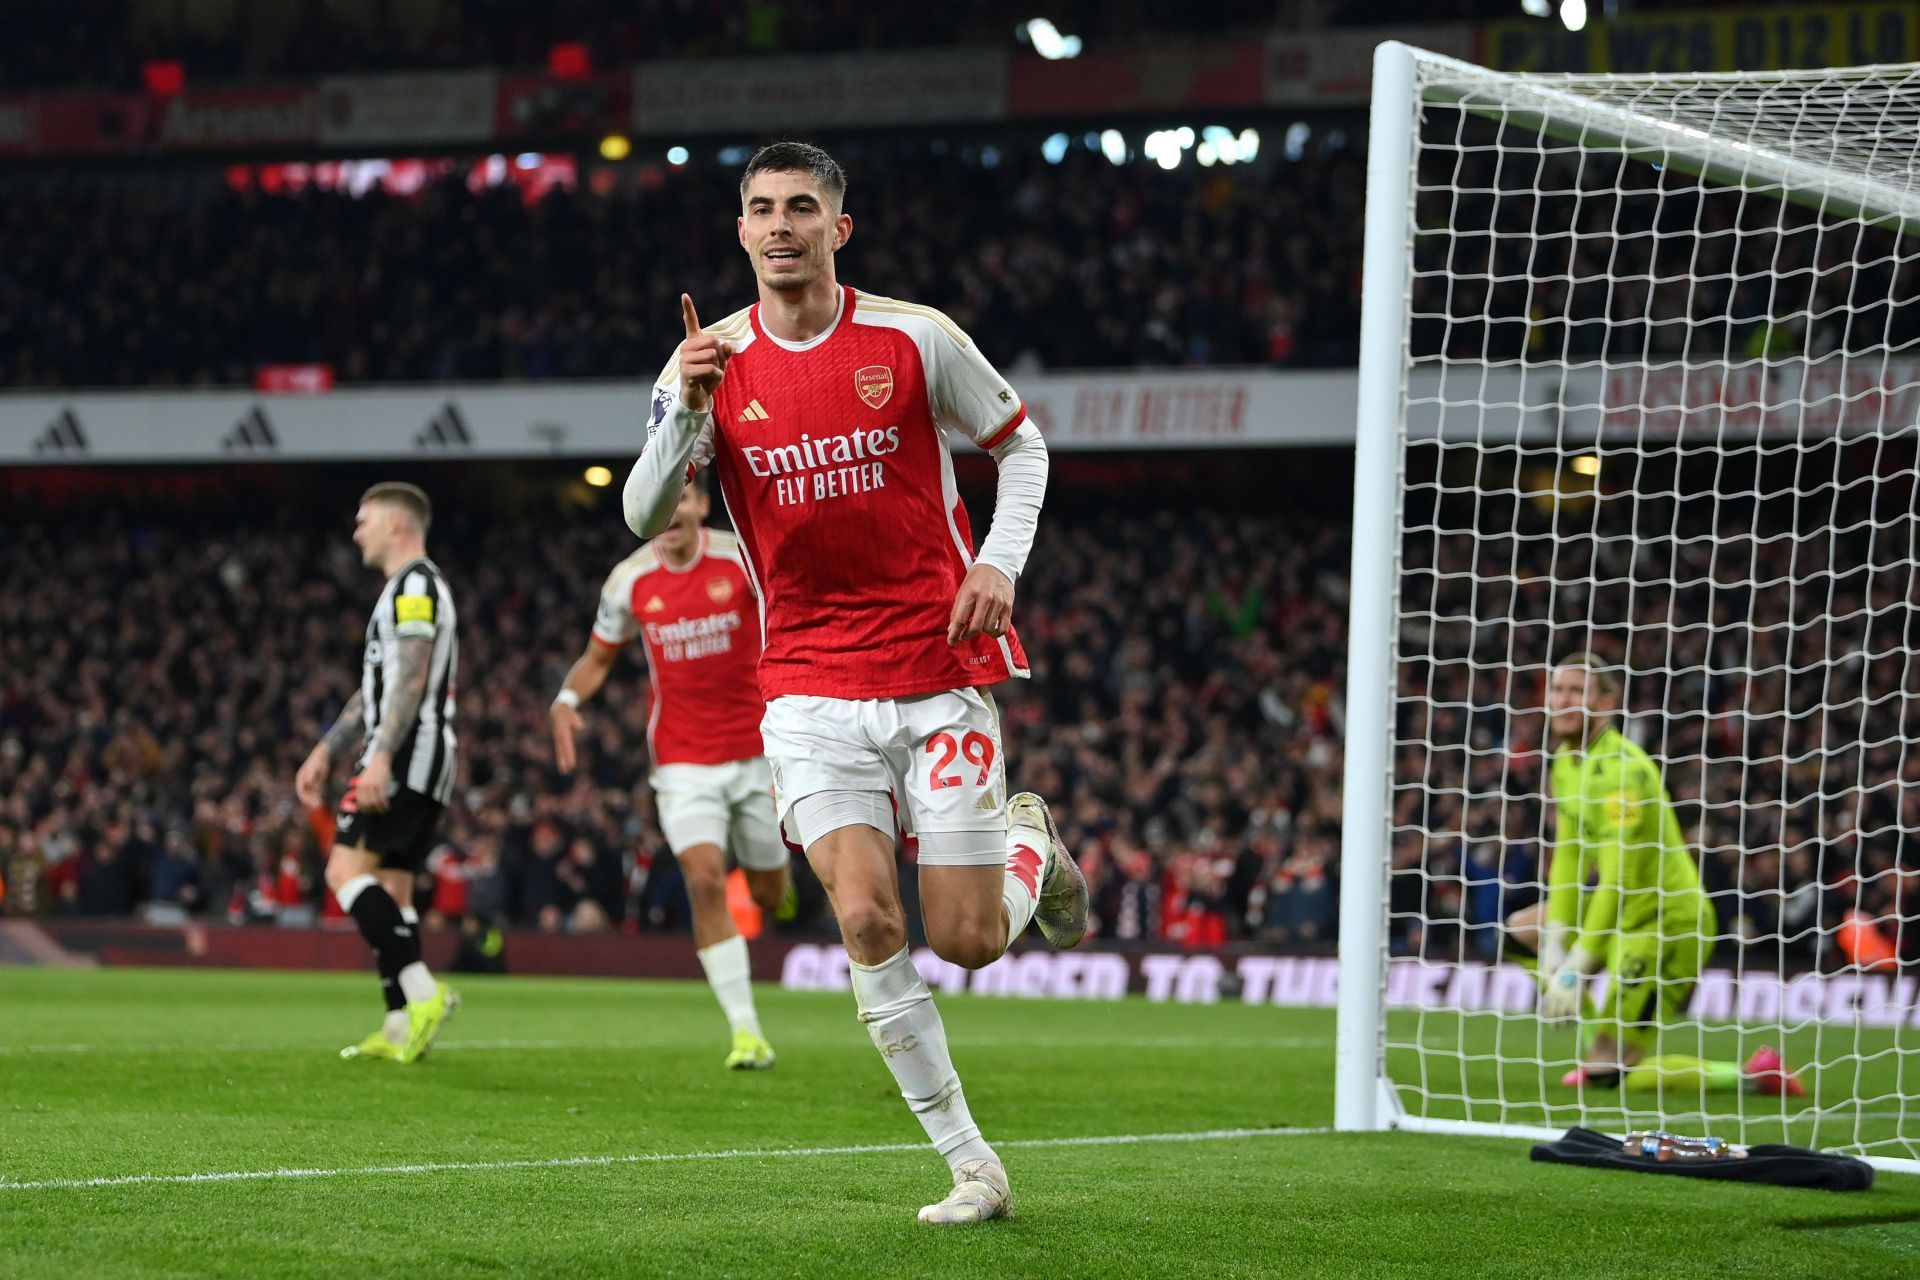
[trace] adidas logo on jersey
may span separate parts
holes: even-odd
[[[648,613],[664,611],[666,607],[663,600],[660,596],[656,595],[647,601],[643,611]]]
[[[753,399],[749,404],[738,416],[737,421],[744,422],[769,420],[770,415],[764,408],[757,399]]]

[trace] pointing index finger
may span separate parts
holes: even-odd
[[[682,293],[681,298],[685,328],[685,336],[689,338],[697,336],[700,331],[700,327],[695,307],[690,295]]]

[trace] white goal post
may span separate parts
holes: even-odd
[[[1377,49],[1370,135],[1347,686],[1336,1126],[1551,1138],[1575,1123],[1615,1133],[1660,1126],[1748,1143],[1785,1141],[1858,1155],[1884,1168],[1920,1171],[1920,354],[1920,66],[1674,76],[1504,74],[1389,42]],[[1640,1073],[1639,1088],[1602,1090],[1561,1083],[1580,1060],[1580,1026],[1545,1023],[1501,921],[1541,897],[1556,834],[1544,686],[1555,661],[1592,652],[1620,681],[1621,731],[1652,758],[1713,906],[1706,971],[1652,979],[1689,1001],[1647,1032],[1673,1061],[1744,1063],[1761,1045],[1780,1049],[1806,1093],[1741,1091],[1721,1075]]]

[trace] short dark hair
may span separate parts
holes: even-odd
[[[414,518],[424,534],[430,526],[432,514],[430,500],[425,492],[417,486],[404,482],[388,481],[374,484],[362,495],[361,504],[383,502],[399,508]]]
[[[749,181],[757,174],[767,172],[785,173],[792,172],[807,173],[817,184],[836,211],[842,206],[847,184],[844,171],[832,156],[818,146],[794,141],[782,141],[762,147],[750,159],[742,175],[740,186],[741,196],[744,202]]]

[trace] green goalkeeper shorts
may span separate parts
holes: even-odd
[[[1691,932],[1626,934],[1616,939],[1609,962],[1607,995],[1598,1030],[1647,1053],[1654,1052],[1661,1028],[1677,1021],[1684,1013],[1713,945],[1712,935],[1716,927],[1710,914]]]

